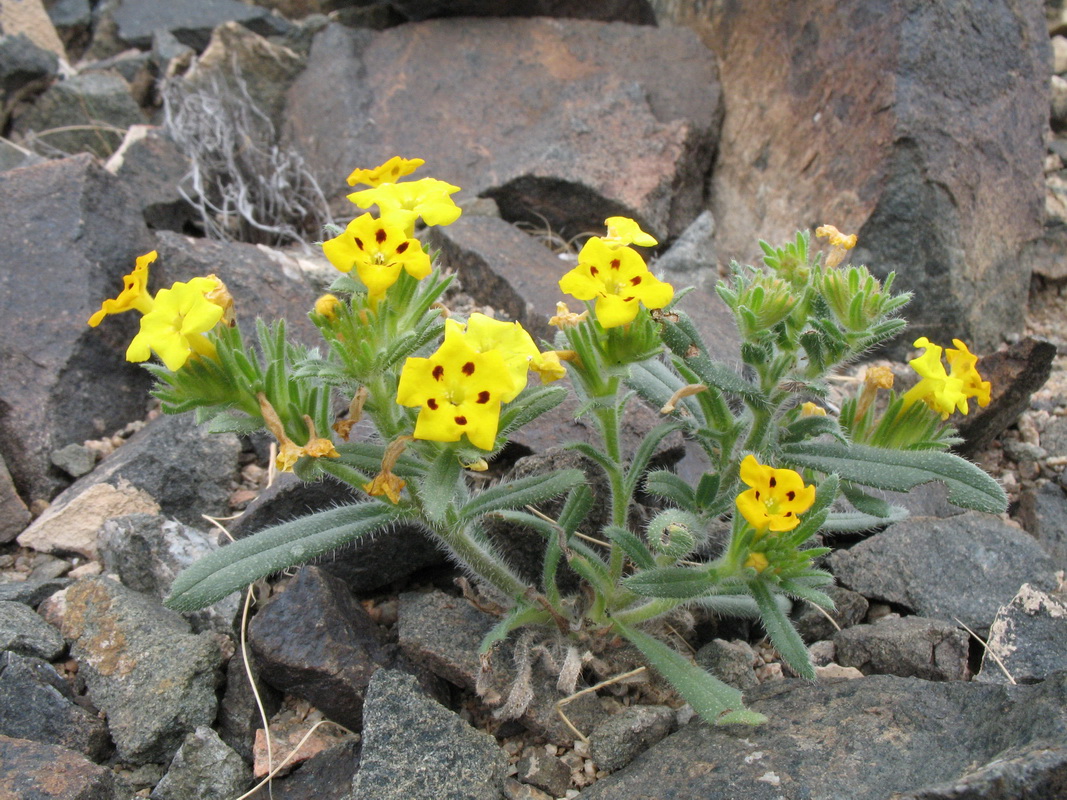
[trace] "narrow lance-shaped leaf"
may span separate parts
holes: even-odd
[[[761,620],[767,633],[778,652],[794,671],[799,675],[813,681],[816,676],[808,651],[801,638],[787,616],[776,602],[764,581],[758,579],[749,583],[749,589],[759,608]]]
[[[580,470],[570,469],[543,476],[534,476],[498,484],[480,493],[464,506],[460,513],[461,520],[469,520],[481,515],[504,509],[520,509],[527,505],[535,505],[551,498],[565,493],[585,482],[586,477]]]
[[[195,610],[211,604],[259,579],[294,565],[303,563],[395,522],[400,516],[396,509],[377,502],[370,502],[334,509],[305,517],[264,530],[228,545],[202,558],[179,575],[173,584],[165,605],[179,611]]]

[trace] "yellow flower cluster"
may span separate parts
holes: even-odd
[[[324,254],[334,267],[345,273],[354,270],[367,288],[371,305],[375,306],[399,277],[401,270],[420,280],[431,273],[431,260],[414,234],[416,220],[421,218],[426,225],[449,225],[462,214],[450,196],[460,188],[433,178],[398,183],[399,178],[409,175],[425,162],[421,159],[406,159],[395,157],[374,169],[356,169],[348,178],[349,185],[366,184],[372,187],[348,195],[348,199],[361,209],[379,208],[378,218],[367,212],[350,222],[343,233],[322,243]]]
[[[464,434],[474,446],[484,450],[493,450],[498,428],[501,405],[515,399],[526,386],[529,371],[536,371],[547,384],[566,374],[557,352],[540,353],[528,332],[518,323],[507,323],[476,313],[464,324],[452,319],[446,321],[444,341],[438,350],[427,358],[408,358],[402,370],[396,400],[401,405],[420,408],[414,432],[415,439],[449,442],[458,441]]]
[[[194,355],[212,358],[216,353],[214,344],[204,335],[219,323],[232,321],[233,301],[222,281],[213,275],[194,278],[187,282],[176,282],[170,289],[162,289],[153,297],[147,289],[149,265],[157,259],[157,252],[153,251],[137,258],[134,270],[124,277],[122,290],[116,298],[103,301],[101,308],[90,317],[88,324],[96,328],[107,316],[137,309],[142,315],[140,330],[127,348],[126,359],[132,362],[147,361],[153,350],[170,370],[177,371]]]
[[[560,278],[559,285],[563,292],[583,301],[595,301],[594,312],[602,328],[611,328],[629,324],[636,318],[641,304],[650,309],[662,308],[672,301],[674,293],[673,287],[652,275],[640,254],[628,245],[655,246],[658,240],[643,231],[634,220],[622,217],[611,217],[606,220],[607,233],[605,237],[591,237],[579,253],[577,266]],[[562,312],[553,318],[562,328],[570,324],[574,317]]]

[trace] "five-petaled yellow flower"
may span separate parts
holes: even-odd
[[[420,408],[414,432],[415,439],[445,442],[456,442],[465,434],[472,444],[484,450],[491,450],[495,442],[503,398],[516,396],[514,380],[504,356],[498,349],[479,354],[468,345],[462,336],[447,336],[439,349],[428,358],[408,358],[402,370],[398,386],[397,401],[401,405]]]
[[[415,219],[421,217],[427,226],[449,225],[461,215],[461,210],[449,196],[461,188],[436,179],[425,178],[419,180],[400,183],[386,183],[348,195],[348,199],[360,208],[367,209],[376,204],[382,216],[391,215],[398,220],[402,220],[409,237],[413,232]]]
[[[147,290],[149,265],[157,259],[157,251],[152,251],[137,258],[135,268],[123,278],[124,288],[116,298],[104,300],[99,310],[92,315],[88,321],[89,326],[97,327],[106,316],[117,314],[136,309],[143,314],[149,313],[153,306],[153,297]]]
[[[629,218],[617,216],[606,218],[605,223],[607,233],[603,240],[609,247],[618,247],[633,244],[645,247],[654,247],[659,243],[655,238],[641,229],[637,222]]]
[[[751,488],[736,497],[737,509],[758,532],[783,532],[793,530],[799,523],[799,516],[811,507],[815,499],[815,486],[805,485],[803,479],[797,472],[789,469],[778,469],[760,464],[751,453],[741,462],[740,473],[741,480]]]
[[[401,221],[389,214],[378,220],[368,213],[351,221],[342,234],[323,243],[323,252],[331,263],[341,272],[348,272],[355,268],[360,279],[367,287],[372,303],[376,303],[397,280],[402,268],[417,279],[425,278],[431,271],[431,262],[418,240],[408,236]]]
[[[600,326],[608,328],[629,324],[636,318],[641,303],[650,309],[662,308],[670,302],[674,293],[673,286],[654,277],[637,251],[625,246],[611,247],[599,237],[591,237],[580,251],[578,265],[559,280],[561,291],[580,300],[595,300],[595,313]]]
[[[181,368],[194,353],[200,356],[214,357],[216,351],[213,343],[203,335],[223,319],[225,308],[209,299],[206,295],[217,291],[221,282],[214,278],[197,277],[186,283],[177,282],[169,289],[160,290],[155,297],[152,309],[142,317],[139,331],[127,349],[126,358],[132,362],[147,361],[152,351],[156,352],[168,369],[175,371]]]
[[[422,158],[406,159],[399,156],[394,156],[381,165],[371,169],[356,169],[347,177],[347,182],[350,186],[363,185],[375,187],[385,183],[394,183],[402,177],[409,175],[426,162]]]
[[[985,408],[990,402],[991,383],[983,380],[976,368],[977,356],[973,355],[960,339],[952,339],[956,349],[950,348],[944,351],[951,370],[947,373],[941,359],[943,348],[930,342],[925,336],[913,342],[915,347],[924,349],[924,354],[908,362],[921,378],[920,382],[906,392],[903,397],[905,409],[920,399],[945,419],[956,409],[965,415],[969,412],[968,398],[975,398],[978,405]]]

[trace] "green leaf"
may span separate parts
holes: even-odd
[[[1007,509],[1007,497],[1002,487],[992,478],[976,466],[950,453],[927,450],[919,451],[904,451],[853,444],[847,446],[836,442],[808,442],[782,447],[781,458],[792,465],[840,475],[841,479],[880,489],[906,492],[918,485],[935,480],[943,481],[949,488],[948,500],[960,507],[991,513],[1000,513]]]
[[[647,474],[644,487],[646,492],[672,500],[681,508],[693,508],[696,504],[694,493],[688,483],[674,473],[667,470],[654,470]]]
[[[624,579],[623,584],[629,589],[637,594],[648,597],[682,599],[690,599],[700,597],[714,591],[714,580],[707,569],[700,569],[684,567],[664,567],[643,570]]]
[[[891,505],[884,500],[869,495],[859,489],[849,481],[844,481],[841,486],[842,492],[855,509],[866,514],[883,519],[887,518],[891,512]]]
[[[756,725],[766,721],[765,715],[744,708],[741,692],[719,680],[652,636],[615,621],[613,626],[617,632],[637,647],[655,670],[668,680],[706,722],[715,725],[737,723]]]
[[[905,508],[895,505],[890,505],[888,517],[877,517],[859,512],[833,512],[828,515],[827,519],[823,524],[821,530],[827,533],[858,533],[885,526],[891,523],[906,520],[909,516],[909,511]]]
[[[396,522],[401,516],[396,508],[377,502],[368,502],[329,510],[269,528],[225,546],[202,558],[178,575],[164,604],[177,611],[189,611],[205,607],[261,578],[295,565],[304,563],[345,544]]]
[[[569,469],[542,476],[538,475],[517,480],[500,483],[485,490],[477,495],[460,510],[460,521],[466,521],[488,513],[506,509],[520,509],[528,505],[535,505],[567,492],[586,481],[584,473],[576,469]]]
[[[551,410],[563,402],[567,396],[567,391],[559,387],[550,386],[538,388],[527,388],[513,401],[507,405],[502,413],[498,433],[498,442],[512,432],[528,424],[543,414]]]
[[[489,631],[483,639],[479,648],[479,654],[485,654],[499,642],[507,638],[511,631],[528,624],[534,624],[548,620],[550,616],[547,611],[537,607],[519,605],[514,608]]]
[[[759,608],[762,623],[777,651],[795,672],[802,677],[813,680],[816,676],[807,648],[786,614],[778,605],[764,581],[758,579],[748,583],[749,589]]]
[[[573,488],[570,492],[559,515],[558,523],[568,537],[573,534],[585,519],[593,506],[593,494],[587,485],[583,483]]]
[[[608,525],[603,528],[604,534],[612,541],[619,545],[638,567],[644,570],[655,569],[656,565],[654,558],[647,546],[640,538],[630,531],[620,527]]]

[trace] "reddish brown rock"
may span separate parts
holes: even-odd
[[[50,797],[59,800],[100,800],[115,797],[118,786],[110,769],[93,763],[80,754],[58,746],[0,735],[0,762],[5,766],[0,772],[0,797],[16,800],[45,800]]]
[[[377,33],[330,26],[316,37],[307,68],[288,93],[289,132],[327,192],[347,214],[357,210],[341,198],[348,190],[344,180],[354,167],[373,166],[394,155],[427,159],[422,173],[462,186],[465,196],[494,196],[505,218],[549,225],[566,235],[602,229],[604,217],[620,213],[634,217],[661,239],[681,232],[703,207],[704,185],[721,115],[714,57],[691,31],[575,20],[466,18],[405,25]]]
[[[851,261],[868,264],[881,275],[896,269],[899,287],[918,293],[907,312],[915,334],[943,340],[959,337],[984,350],[1022,324],[1030,267],[1019,259],[1026,243],[1042,235],[1044,134],[1048,122],[1048,39],[1039,3],[1003,0],[980,5],[854,0],[802,4],[716,4],[714,13],[679,3],[661,3],[660,21],[692,22],[720,59],[726,113],[711,187],[720,256],[748,261],[758,258],[757,238],[783,242],[798,229],[827,222],[860,237]]]

